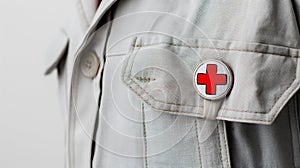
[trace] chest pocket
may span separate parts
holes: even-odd
[[[172,37],[158,36],[145,36],[141,35],[133,40],[131,48],[122,70],[122,80],[143,102],[149,105],[152,109],[169,113],[204,118],[203,109],[203,104],[204,100],[198,95],[193,85],[193,75],[195,70],[200,63],[209,59],[215,59],[220,60],[227,64],[231,69],[233,74],[233,85],[231,90],[224,100],[222,106],[217,115],[217,119],[224,120],[248,123],[267,124],[271,124],[276,118],[285,104],[299,88],[299,54],[297,49],[272,45],[253,43],[233,42],[212,40],[192,39],[180,40]]]

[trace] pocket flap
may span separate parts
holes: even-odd
[[[123,67],[122,76],[123,82],[141,99],[155,110],[176,114],[205,118],[203,111],[203,104],[204,100],[198,95],[193,85],[193,75],[195,70],[200,63],[209,59],[215,59],[223,61],[231,68],[233,75],[233,85],[231,91],[224,100],[216,119],[248,123],[271,124],[275,119],[283,107],[292,96],[299,88],[300,84],[299,77],[299,50],[286,47],[263,44],[253,43],[233,42],[214,40],[193,39],[179,40],[175,38],[162,36],[141,36],[135,39]]]
[[[66,33],[62,30],[60,31],[58,31],[58,32],[54,37],[49,46],[46,56],[47,56],[46,60],[46,64],[45,75],[47,75],[51,73],[57,66],[62,58],[64,58],[66,55],[69,42],[69,39]]]

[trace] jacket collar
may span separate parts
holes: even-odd
[[[83,20],[88,27],[90,25],[93,18],[95,14],[97,6],[96,5],[96,0],[77,0],[77,7]]]
[[[95,0],[77,0],[77,4],[76,4],[79,14],[81,18],[82,24],[84,28],[84,31],[87,33],[95,26],[110,7],[118,0],[101,0],[99,7],[97,7],[97,1]]]
[[[91,22],[90,28],[93,27],[94,24],[97,24],[102,17],[108,9],[110,9],[111,6],[117,1],[119,0],[102,0],[94,16],[92,21]]]

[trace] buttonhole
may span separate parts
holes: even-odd
[[[138,76],[134,78],[136,78],[136,79],[142,82],[147,83],[151,81],[155,81],[156,79],[155,78],[145,77]]]

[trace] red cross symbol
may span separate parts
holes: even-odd
[[[225,74],[217,74],[217,65],[215,64],[207,64],[207,66],[206,73],[198,73],[197,76],[197,84],[200,85],[206,85],[206,94],[213,95],[217,94],[216,93],[216,86],[219,85],[224,85],[227,83],[226,78],[227,80],[227,75]]]

